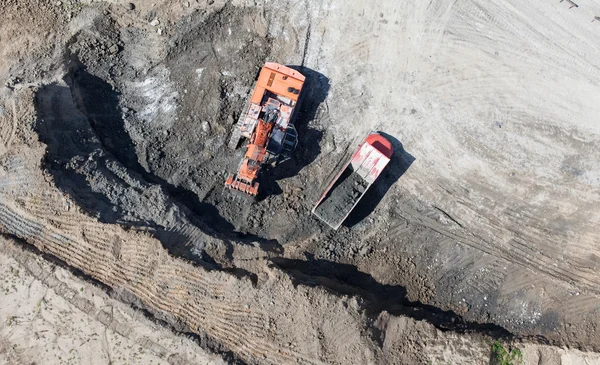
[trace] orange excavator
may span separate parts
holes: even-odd
[[[297,144],[297,133],[294,127],[293,122],[300,103],[301,92],[306,78],[297,71],[277,63],[267,62],[260,72],[256,85],[246,106],[235,126],[228,146],[233,149],[237,148],[242,138],[250,138],[249,142],[246,147],[246,151],[236,174],[230,174],[225,183],[225,187],[242,192],[252,197],[257,196],[259,187],[258,177],[263,165],[268,164],[274,165],[289,158]]]

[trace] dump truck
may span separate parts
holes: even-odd
[[[348,216],[375,181],[389,162],[393,153],[393,146],[387,139],[377,132],[371,132],[367,138],[361,143],[350,159],[333,179],[313,208],[312,213],[336,231]]]
[[[297,133],[294,127],[294,122],[301,99],[305,78],[300,72],[286,66],[271,62],[267,62],[261,70],[251,95],[233,130],[229,143],[230,149],[237,149],[242,139],[246,138],[250,140],[246,147],[246,151],[236,173],[229,174],[224,187],[238,191],[253,197],[257,196],[259,189],[258,176],[263,166],[267,164],[275,165],[289,158],[297,144]]]

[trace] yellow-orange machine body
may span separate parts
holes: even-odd
[[[229,148],[236,149],[243,138],[248,138],[249,142],[246,146],[246,151],[237,172],[229,175],[225,183],[226,187],[243,192],[251,196],[257,196],[259,187],[258,178],[262,165],[269,163],[275,164],[290,157],[297,143],[297,133],[293,124],[294,118],[298,108],[305,77],[297,71],[277,63],[267,62],[261,70],[258,79],[247,103],[234,128],[229,144]]]

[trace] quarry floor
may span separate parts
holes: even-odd
[[[94,363],[161,363],[336,364],[489,363],[491,343],[497,339],[522,350],[526,363],[561,364],[597,363],[600,346],[599,319],[600,207],[600,66],[598,41],[600,5],[583,3],[575,9],[560,1],[473,0],[379,1],[376,6],[359,0],[283,1],[210,0],[137,2],[4,0],[0,5],[0,190],[0,269],[5,280],[0,303],[0,364],[28,363],[44,357],[44,363],[89,363],[90,353],[103,353]],[[308,78],[296,125],[300,141],[292,159],[263,173],[260,198],[252,204],[227,198],[222,182],[237,166],[244,150],[228,150],[227,142],[259,69],[267,60],[293,66]],[[309,213],[315,201],[357,145],[374,129],[392,141],[395,151],[389,166],[338,232],[332,230]],[[64,343],[87,343],[77,349]]]

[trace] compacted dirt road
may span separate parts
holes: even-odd
[[[600,5],[582,3],[577,7],[558,1],[437,0],[399,3],[389,0],[371,4],[359,0],[285,1],[202,0],[141,2],[107,1],[3,1],[0,6],[4,19],[0,26],[0,228],[5,240],[0,249],[4,263],[23,267],[41,287],[63,295],[54,282],[41,277],[22,257],[39,257],[49,267],[73,271],[80,284],[131,305],[166,328],[191,336],[202,348],[150,352],[153,359],[170,363],[227,362],[250,363],[488,363],[491,343],[497,339],[521,349],[527,363],[570,363],[598,361],[595,353],[577,351],[600,351],[600,338],[596,330],[600,303],[596,271],[599,262],[600,184],[598,43]],[[230,200],[221,192],[225,176],[236,168],[243,151],[227,149],[227,142],[260,66],[267,60],[288,64],[307,76],[306,92],[298,120],[299,145],[292,159],[266,172],[261,181],[262,197],[252,205]],[[372,130],[381,131],[394,145],[395,153],[387,169],[341,228],[335,232],[309,214],[313,204],[359,142]],[[24,337],[35,325],[9,319],[19,315],[3,305],[0,332],[0,362],[27,363],[29,354],[46,347],[43,341],[25,351],[9,350],[17,341],[11,327]],[[96,307],[83,307],[68,293],[64,310],[106,328]],[[150,349],[155,342],[138,339],[147,329],[128,339]],[[8,286],[14,298],[30,294]],[[139,354],[125,352],[122,358],[129,361]],[[99,363],[120,363],[114,358],[102,358]],[[82,342],[91,334],[76,335]]]

